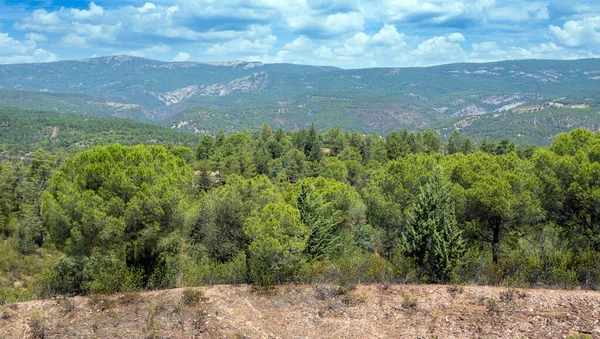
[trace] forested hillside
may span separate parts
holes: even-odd
[[[35,151],[25,158],[11,158],[0,163],[0,252],[0,303],[65,294],[85,294],[222,283],[248,283],[264,287],[287,282],[329,282],[347,286],[359,283],[382,282],[458,283],[596,289],[600,287],[600,134],[582,128],[558,135],[549,148],[517,147],[507,137],[499,142],[485,140],[478,144],[456,132],[445,143],[431,129],[421,133],[394,131],[384,138],[376,134],[364,135],[335,128],[321,134],[315,128],[286,131],[265,124],[260,131],[203,137],[191,148],[183,146],[123,146],[116,144],[93,147],[69,157],[62,152]]]
[[[579,127],[597,130],[599,105],[597,94],[600,89],[600,59],[558,60],[524,60],[487,63],[454,64],[420,68],[383,68],[349,69],[289,64],[266,64],[255,62],[198,63],[194,62],[162,62],[128,56],[106,57],[39,64],[0,65],[0,105],[106,117],[110,116],[158,124],[169,128],[186,130],[201,134],[216,134],[220,129],[232,134],[246,128],[257,131],[265,121],[275,128],[294,130],[310,127],[313,122],[321,132],[338,126],[345,130],[384,134],[403,128],[422,131],[429,126],[446,137],[457,130],[479,142],[485,137],[497,140],[508,137],[523,145],[528,144],[549,145],[558,133]]]
[[[10,107],[0,107],[0,154],[6,156],[22,155],[42,148],[47,151],[63,151],[74,153],[98,145],[114,143],[119,143],[123,145],[150,144],[172,144],[193,146],[199,138],[191,133],[172,130],[159,126],[122,119],[92,117],[75,114],[66,114],[42,110],[29,110]]]

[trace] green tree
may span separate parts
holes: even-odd
[[[469,154],[477,151],[477,147],[475,143],[470,138],[466,137],[463,145],[461,149],[461,152],[464,154]]]
[[[454,131],[449,138],[447,143],[446,150],[447,154],[451,154],[460,153],[467,154],[472,153],[476,151],[476,146],[474,142],[469,138],[461,134],[458,131]]]
[[[450,176],[453,182],[460,186],[456,188],[464,196],[465,202],[463,206],[462,216],[468,227],[466,235],[473,240],[491,245],[493,261],[497,263],[500,256],[500,244],[506,239],[514,239],[524,232],[526,228],[533,228],[543,219],[544,215],[539,198],[540,194],[540,182],[534,174],[531,164],[519,158],[514,152],[503,156],[493,156],[479,152],[455,158],[456,162],[450,164]]]
[[[288,204],[282,203],[269,203],[262,210],[253,212],[244,224],[244,232],[250,240],[248,247],[248,265],[250,282],[263,286],[268,286],[287,281],[292,277],[297,266],[303,258],[302,254],[305,248],[309,231],[301,220],[299,211]]]
[[[309,233],[306,248],[307,255],[312,259],[322,259],[329,256],[339,249],[341,245],[340,238],[336,233],[340,224],[344,221],[340,211],[336,211],[332,214],[324,213],[321,209],[324,204],[321,196],[314,194],[314,187],[310,187],[304,180],[300,186],[300,190],[296,200],[302,223],[308,227]]]
[[[589,130],[583,128],[579,128],[572,131],[565,133],[561,133],[557,135],[551,146],[551,150],[560,155],[569,155],[574,156],[580,151],[586,149],[590,143],[595,137],[593,133]]]
[[[462,231],[458,228],[448,187],[444,184],[440,168],[433,171],[433,173],[417,197],[409,216],[406,229],[401,238],[406,255],[414,259],[417,265],[428,280],[435,282],[449,282],[451,272],[465,252],[465,243],[462,237]]]
[[[323,141],[323,145],[331,150],[331,155],[336,156],[340,154],[347,146],[348,142],[344,134],[339,126],[336,127],[327,131],[324,136]]]
[[[185,206],[184,196],[191,186],[193,173],[184,160],[169,153],[165,147],[153,146],[148,147],[142,146],[127,147],[116,145],[96,147],[67,160],[53,175],[42,198],[41,214],[44,225],[54,243],[79,265],[76,269],[85,271],[93,255],[113,256],[126,263],[127,269],[143,271],[143,284],[147,286],[153,281],[157,281],[169,275],[166,256],[176,256],[177,246],[166,246],[166,239],[177,238],[182,225]]]
[[[271,177],[275,178],[279,176],[285,176],[291,183],[296,182],[301,179],[304,175],[306,164],[305,157],[304,153],[294,148],[289,151],[284,155],[280,158],[275,161],[272,169],[272,173]]]
[[[336,158],[330,157],[325,157],[321,162],[321,169],[319,174],[323,177],[328,178],[334,179],[341,182],[347,182],[348,174],[348,170],[345,165],[344,162]]]
[[[406,140],[403,138],[399,132],[393,131],[395,132],[390,132],[387,136],[385,140],[385,144],[388,160],[394,160],[402,156],[404,156],[411,152],[410,147]]]
[[[579,162],[579,169],[576,173],[573,181],[569,186],[566,192],[566,197],[562,213],[567,217],[565,221],[566,230],[572,242],[582,249],[591,248],[596,252],[600,252],[600,163],[587,161]]]
[[[196,150],[196,158],[199,160],[207,160],[213,155],[215,148],[215,141],[213,137],[209,135],[204,135],[201,139],[199,144]]]
[[[306,252],[313,258],[325,257],[331,259],[344,253],[349,247],[353,246],[353,238],[356,228],[363,227],[366,223],[365,212],[366,208],[357,191],[347,184],[328,178],[320,177],[316,178],[308,178],[288,188],[285,199],[290,203],[295,204],[300,211],[302,220],[311,231]]]
[[[260,175],[265,174],[263,175],[268,175],[270,171],[270,163],[272,159],[271,154],[266,146],[258,146],[254,154],[254,165],[256,169],[257,174]]]
[[[412,154],[389,162],[383,167],[373,172],[369,182],[362,191],[364,202],[367,207],[366,213],[369,224],[381,229],[385,232],[384,246],[388,256],[397,244],[398,239],[405,229],[409,209],[413,204],[415,198],[428,179],[431,171],[440,164],[441,155]]]
[[[489,141],[487,137],[485,137],[479,146],[479,149],[483,152],[493,155],[496,154],[497,144],[497,143],[493,141]]]
[[[320,136],[314,124],[312,124],[309,130],[307,135],[307,139],[304,148],[304,152],[308,160],[313,162],[317,162],[321,160],[323,153],[321,147],[321,143]]]
[[[219,166],[220,174],[225,177],[232,174],[241,175],[247,178],[252,177],[256,175],[256,169],[254,159],[254,144],[252,140],[247,134],[241,133],[231,135],[225,138],[220,146],[216,149],[214,157]]]
[[[377,161],[382,164],[386,163],[388,160],[388,158],[385,139],[375,132],[374,134],[367,136],[365,142],[365,146],[361,153],[363,157],[363,163],[369,163],[373,161]]]
[[[205,195],[201,199],[194,223],[188,231],[188,235],[192,243],[202,245],[210,257],[220,262],[227,262],[241,251],[247,245],[249,240],[243,230],[243,225],[250,214],[255,211],[260,210],[269,203],[281,203],[283,199],[277,187],[265,176],[258,176],[248,179],[233,175],[227,178],[227,184],[211,190]]]
[[[425,152],[428,153],[439,153],[441,150],[441,140],[439,135],[434,132],[430,127],[423,132],[423,140],[425,147]]]
[[[261,131],[259,135],[259,139],[264,142],[270,139],[270,138],[272,134],[272,130],[268,123],[264,122]]]

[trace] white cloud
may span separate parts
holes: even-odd
[[[351,34],[351,33],[363,30],[364,22],[362,14],[354,12],[356,13],[337,13],[323,17],[313,16],[309,14],[300,16],[291,16],[287,18],[287,25],[290,31],[299,33],[303,33],[313,35],[320,37],[328,37],[343,34]]]
[[[47,41],[47,39],[43,34],[35,33],[28,33],[24,36],[29,40],[36,41]]]
[[[116,54],[128,55],[145,58],[150,58],[169,53],[171,49],[168,45],[164,44],[158,44],[160,45],[155,45],[145,48],[135,50],[131,51],[121,51]]]
[[[568,3],[557,0],[506,1],[490,0],[339,0],[333,1],[311,0],[162,0],[147,3],[127,1],[130,5],[115,4],[105,8],[92,2],[79,8],[62,7],[55,10],[39,9],[28,13],[23,10],[17,16],[14,8],[0,14],[3,23],[18,18],[12,25],[19,33],[0,34],[0,56],[16,56],[22,60],[34,60],[33,53],[39,50],[46,51],[59,45],[67,53],[81,48],[102,55],[123,53],[124,48],[132,48],[126,54],[170,60],[177,54],[170,52],[170,45],[176,51],[204,51],[193,56],[202,60],[227,60],[234,59],[333,65],[345,67],[432,65],[442,63],[527,58],[563,58],[590,57],[600,52],[600,5],[593,0],[576,0]],[[185,52],[181,52],[174,57],[182,60],[190,56]],[[560,17],[564,25],[555,24]]]
[[[380,3],[373,4],[375,15],[381,19],[389,21],[408,22],[416,21],[420,22],[436,24],[445,24],[450,23],[455,20],[470,20],[478,22],[483,21],[486,16],[488,11],[495,5],[495,0],[489,0],[451,1],[445,0],[385,0]]]
[[[463,34],[459,33],[450,33],[452,34],[448,35],[446,39],[451,42],[465,42],[466,40],[466,39]]]
[[[356,33],[354,36],[345,39],[343,45],[334,50],[336,54],[345,55],[353,55],[357,56],[365,54],[368,51],[372,51],[375,47],[380,46],[393,47],[395,48],[407,45],[404,41],[404,34],[400,34],[394,25],[388,25],[386,24],[375,34],[371,36],[363,32]]]
[[[494,41],[487,41],[489,42],[484,42],[476,44],[472,44],[472,50],[475,52],[486,52],[498,49],[498,44]]]
[[[114,41],[118,38],[135,40],[136,35],[153,35],[161,37],[195,40],[199,38],[198,33],[180,24],[174,22],[173,18],[179,10],[179,6],[163,6],[147,3],[140,7],[129,5],[114,9],[106,10],[92,2],[87,10],[62,8],[56,11],[49,12],[44,9],[35,10],[28,16],[13,25],[14,29],[34,32],[72,34],[86,38],[86,41],[99,40],[106,42]]]
[[[270,35],[263,39],[250,40],[244,39],[239,39],[231,40],[221,44],[212,44],[205,52],[206,55],[212,55],[224,57],[230,60],[232,55],[238,56],[244,54],[256,54],[260,55],[269,53],[273,47],[277,40],[276,36]]]
[[[173,61],[178,62],[188,61],[190,59],[190,55],[188,53],[184,52],[180,52],[174,57]]]
[[[504,6],[494,8],[488,12],[488,17],[490,20],[506,22],[517,22],[546,20],[550,18],[550,15],[547,2],[540,2],[536,1],[530,2],[521,1],[516,5],[509,2],[501,2]]]
[[[293,7],[298,6],[302,7],[306,6],[305,1],[289,0],[285,1],[277,0],[254,0],[250,2],[246,0],[230,0],[226,1],[204,0],[176,0],[175,2],[180,8],[191,16],[202,19],[207,18],[225,18],[264,21],[276,15],[279,10],[294,10]]]
[[[145,13],[152,10],[154,10],[158,7],[152,3],[146,2],[142,7],[138,8],[138,11],[141,13]]]
[[[24,55],[0,56],[0,64],[19,63],[34,63],[51,62],[57,60],[57,55],[49,51],[42,49],[36,49],[33,53]]]
[[[418,45],[417,49],[413,51],[415,55],[427,56],[425,57],[431,56],[435,57],[444,56],[444,55],[448,57],[454,54],[461,54],[464,52],[458,43],[456,43],[457,36],[452,34],[447,37],[441,36],[437,36],[426,40],[422,42]]]
[[[313,44],[313,43],[310,39],[303,35],[301,35],[295,39],[291,42],[283,46],[282,50],[285,50],[289,52],[305,52],[311,48],[312,48]]]
[[[89,45],[88,45],[85,37],[79,36],[73,33],[69,33],[61,38],[60,43],[66,46],[77,47],[89,47]]]
[[[548,53],[552,53],[564,51],[565,49],[556,45],[556,44],[550,42],[546,44],[542,42],[539,46],[535,46],[531,48],[531,51],[535,53],[542,53],[540,54]]]
[[[17,40],[13,38],[7,33],[0,33],[0,55],[12,55],[16,54],[20,55],[29,53],[34,50],[38,46],[34,40]]]
[[[399,33],[394,25],[388,24],[384,24],[384,25],[379,32],[372,36],[372,40],[376,42],[381,43],[388,45],[399,44],[405,44],[404,39],[405,35],[403,33]]]
[[[551,42],[538,44],[526,47],[512,46],[499,46],[494,42],[486,42],[479,44],[474,44],[471,52],[468,57],[468,60],[474,62],[486,62],[504,60],[531,59],[575,59],[585,57],[595,57],[595,54],[587,52],[583,54],[558,46]]]
[[[562,30],[559,26],[550,25],[549,28],[552,34],[560,44],[571,47],[577,47],[588,44],[600,44],[600,16],[595,16],[582,19],[583,20],[569,20],[564,24]]]
[[[92,1],[89,5],[89,10],[87,10],[71,9],[70,12],[73,18],[77,20],[86,20],[94,17],[101,16],[105,13],[102,7],[98,6],[93,2]]]
[[[436,64],[458,62],[462,62],[466,60],[467,54],[458,43],[467,41],[461,33],[453,33],[447,36],[436,36],[419,43],[416,49],[403,53],[394,59],[396,61],[402,64],[411,66],[415,65],[422,66],[427,66]]]
[[[44,9],[37,9],[32,12],[30,16],[22,20],[22,22],[14,24],[14,28],[21,30],[27,30],[39,32],[58,32],[64,29],[63,24],[59,16],[59,12],[48,12]]]

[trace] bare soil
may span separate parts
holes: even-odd
[[[296,285],[280,286],[269,292],[257,291],[246,285],[224,285],[195,288],[203,297],[184,289],[36,301],[0,306],[0,338],[74,338],[433,338],[566,338],[580,334],[600,339],[600,292],[576,290],[514,289],[495,287],[424,285],[363,285],[349,290],[330,285]],[[185,294],[195,297],[181,298]]]

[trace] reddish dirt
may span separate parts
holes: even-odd
[[[531,289],[521,290],[493,287],[422,285],[365,285],[349,291],[332,286],[279,286],[271,293],[260,293],[245,285],[233,286],[201,286],[204,297],[201,301],[185,304],[182,300],[183,289],[178,289],[107,296],[36,301],[0,306],[0,338],[32,338],[34,334],[31,317],[35,313],[44,318],[41,326],[45,338],[336,338],[517,338],[565,338],[582,333],[593,338],[600,338],[600,292]]]

